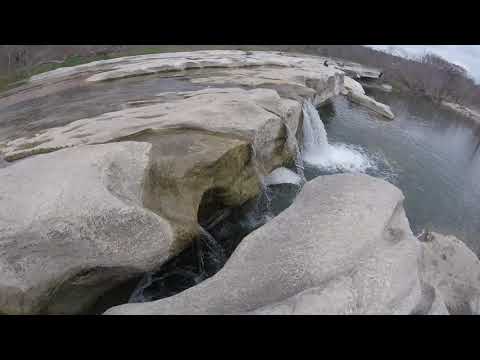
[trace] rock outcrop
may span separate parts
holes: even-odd
[[[198,232],[197,219],[201,201],[214,202],[219,206],[238,206],[259,193],[261,177],[278,167],[293,161],[296,155],[296,141],[294,137],[300,117],[301,105],[297,101],[281,98],[274,90],[266,89],[245,90],[235,89],[208,89],[197,92],[162,94],[158,104],[132,108],[87,119],[76,121],[64,127],[49,129],[31,138],[22,138],[9,142],[4,150],[7,160],[16,159],[69,147],[77,147],[82,145],[128,141],[146,142],[152,144],[152,164],[147,184],[151,195],[145,202],[146,206],[174,222],[184,242],[192,238]]]
[[[448,309],[451,314],[480,314],[480,261],[474,253],[462,242],[453,236],[447,236],[432,232],[425,242],[422,243],[424,249],[421,264],[421,269],[424,280],[432,285],[441,295]]]
[[[366,96],[361,85],[334,67],[323,66],[323,58],[305,55],[270,52],[223,51],[219,50],[145,55],[99,61],[68,68],[62,68],[32,77],[29,84],[22,91],[22,96],[39,88],[55,87],[62,88],[62,84],[74,79],[85,84],[149,74],[158,74],[162,76],[184,76],[197,85],[221,87],[231,89],[207,89],[194,92],[159,94],[156,100],[126,102],[126,109],[76,121],[63,127],[46,129],[41,132],[0,144],[1,151],[7,161],[13,161],[23,157],[57,150],[61,148],[81,144],[103,143],[147,129],[189,126],[199,127],[209,131],[240,134],[244,135],[257,126],[256,113],[241,122],[222,124],[217,121],[205,121],[205,108],[214,112],[217,120],[220,112],[227,118],[236,118],[235,112],[242,110],[243,102],[249,102],[285,120],[291,120],[289,125],[294,131],[301,115],[299,110],[303,101],[307,99],[317,105],[340,93],[345,85],[353,100],[388,117],[394,116],[387,107]],[[247,92],[241,88],[254,89]],[[356,65],[357,70],[363,68]]]
[[[380,114],[389,119],[394,119],[394,115],[388,105],[383,104],[370,97],[366,95],[354,92],[350,92],[347,96],[352,101],[368,108],[375,112]]]
[[[347,95],[350,93],[355,93],[361,95],[365,95],[365,91],[363,87],[360,83],[353,79],[345,75],[344,80],[344,89],[342,92],[343,95]]]
[[[366,94],[361,84],[351,78],[346,76],[344,79],[344,89],[342,92],[342,94],[347,96],[350,100],[358,104],[362,105],[379,114],[389,119],[393,119],[394,115],[391,110],[389,106],[381,103]]]
[[[151,144],[136,142],[123,142],[116,144],[81,146],[24,160],[0,170],[0,313],[15,314],[50,313],[74,313],[82,311],[90,305],[107,290],[131,277],[153,269],[172,255],[175,239],[172,228],[167,221],[144,207],[143,202],[145,184],[152,148]]]
[[[352,62],[338,61],[333,61],[329,60],[327,63],[333,65],[334,68],[341,70],[347,75],[352,78],[359,79],[379,79],[382,75],[381,70],[369,67],[364,66],[357,63]]]
[[[246,237],[235,251],[222,270],[209,279],[174,296],[149,303],[127,304],[112,308],[105,314],[239,314],[243,313],[272,314],[408,314],[419,309],[420,304],[425,314],[431,311],[435,296],[424,299],[424,295],[429,289],[420,279],[418,266],[421,244],[412,234],[402,206],[403,195],[396,187],[382,180],[363,175],[348,175],[344,174],[319,177],[306,184],[293,205],[268,223]]]
[[[445,101],[441,101],[441,105],[442,105],[460,114],[473,120],[476,124],[480,124],[480,110],[466,107],[462,105],[450,102]]]

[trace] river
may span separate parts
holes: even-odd
[[[378,100],[389,105],[396,116],[393,121],[381,121],[378,116],[363,108],[351,103],[343,97],[338,97],[318,109],[327,131],[330,143],[341,142],[358,146],[374,161],[374,167],[365,171],[371,175],[385,178],[400,188],[405,196],[404,206],[413,231],[418,234],[425,226],[437,232],[455,235],[466,243],[476,254],[480,254],[480,184],[477,180],[480,174],[480,139],[477,128],[467,119],[426,99],[405,95],[376,92],[372,95]]]

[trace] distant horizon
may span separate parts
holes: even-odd
[[[439,56],[456,65],[463,67],[478,85],[480,82],[480,45],[363,45],[368,47],[401,56],[405,57],[410,56],[418,56],[427,53],[432,53]]]

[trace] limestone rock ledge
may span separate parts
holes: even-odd
[[[172,227],[167,221],[143,206],[144,189],[152,146],[148,143],[134,142],[123,142],[116,144],[81,146],[24,160],[0,170],[0,313],[15,314],[50,313],[76,313],[82,311],[107,290],[133,276],[154,268],[169,257],[175,239]]]
[[[344,89],[342,92],[342,94],[347,96],[351,101],[366,107],[375,112],[391,120],[395,117],[389,106],[381,103],[377,101],[370,96],[366,95],[362,85],[358,82],[349,77],[345,76],[344,81]]]

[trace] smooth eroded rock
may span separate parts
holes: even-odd
[[[307,183],[293,204],[274,219],[244,238],[222,270],[207,280],[174,296],[149,303],[127,304],[112,308],[105,314],[220,314],[259,313],[307,313],[312,314],[335,313],[410,313],[422,299],[422,285],[418,276],[417,261],[421,245],[412,234],[402,207],[403,196],[400,190],[385,181],[364,175],[351,175],[343,174],[319,177]]]
[[[366,107],[375,112],[391,120],[395,117],[388,105],[383,104],[368,96],[360,93],[354,92],[349,92],[347,96],[352,101]]]
[[[344,88],[342,94],[347,96],[350,100],[371,110],[389,119],[393,119],[394,115],[388,105],[386,105],[377,101],[371,97],[365,94],[365,90],[361,84],[355,80],[345,75],[344,80]]]
[[[465,244],[455,237],[450,235],[448,236],[432,232],[427,241],[421,243],[424,249],[421,264],[421,268],[424,280],[430,283],[441,295],[448,309],[451,314],[480,314],[480,262],[478,258]]]
[[[133,142],[124,142],[116,144],[81,146],[23,160],[0,170],[0,312],[11,314],[48,313],[78,313],[93,303],[99,295],[116,285],[134,276],[153,269],[170,256],[174,238],[172,228],[168,222],[143,206],[144,187],[150,161],[151,145],[147,143]]]
[[[106,143],[138,134],[146,130],[193,129],[236,138],[253,143],[256,152],[256,156],[267,173],[283,162],[282,150],[277,151],[286,141],[286,125],[295,134],[301,113],[301,103],[293,100],[281,98],[274,90],[262,89],[245,90],[234,88],[232,89],[210,89],[192,92],[165,94],[159,96],[159,103],[140,107],[135,107],[73,122],[65,126],[48,129],[32,137],[16,139],[7,143],[1,149],[7,162],[37,154],[55,151],[62,148],[88,144]]]
[[[363,88],[362,84],[347,76],[345,76],[344,79],[344,89],[343,94],[346,95],[351,92],[356,92],[354,93],[365,95],[365,92]]]

